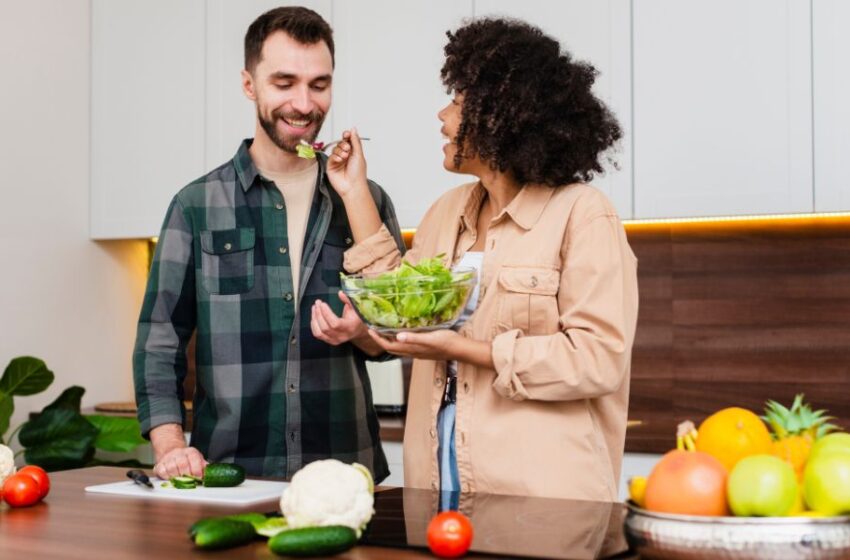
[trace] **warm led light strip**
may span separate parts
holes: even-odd
[[[622,221],[624,225],[665,224],[679,224],[700,223],[723,222],[752,221],[793,220],[830,219],[843,218],[850,218],[850,212],[832,212],[828,213],[773,214],[759,215],[723,216],[680,218],[634,219],[636,220],[627,219]]]
[[[633,219],[621,220],[625,226],[635,225],[707,223],[746,221],[796,220],[850,218],[850,212],[825,212],[820,213],[778,214],[756,215],[724,216],[677,218]],[[402,236],[412,236],[417,228],[401,228]],[[150,237],[151,243],[157,243],[159,237]]]

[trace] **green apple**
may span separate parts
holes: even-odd
[[[810,509],[828,516],[850,513],[850,449],[835,448],[831,449],[821,450],[815,458],[808,461],[804,474],[803,480],[805,501]]]
[[[785,516],[793,509],[798,492],[798,485],[794,471],[790,464],[772,455],[762,454],[746,457],[737,463],[730,474],[727,489],[727,497],[731,511],[737,516]]]
[[[814,442],[811,449],[808,457],[808,461],[815,459],[819,454],[828,450],[842,449],[850,451],[850,433],[842,432],[834,432],[821,437]]]

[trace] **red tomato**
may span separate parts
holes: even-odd
[[[32,465],[28,465],[18,470],[18,474],[27,474],[36,480],[40,491],[40,499],[46,497],[50,489],[50,481],[46,471],[40,467]]]
[[[15,474],[6,479],[3,486],[3,497],[8,504],[13,507],[21,507],[33,505],[40,500],[40,492],[38,484],[34,478],[26,474]]]
[[[473,539],[473,528],[470,520],[462,513],[455,511],[445,511],[437,514],[430,522],[427,531],[427,540],[431,552],[438,556],[446,558],[455,558],[461,556],[467,552]]]

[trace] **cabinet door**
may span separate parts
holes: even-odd
[[[811,19],[809,0],[704,0],[684,2],[680,0],[642,0],[633,4],[634,108],[634,167],[635,217],[673,217],[805,212],[813,211],[811,87]]]
[[[344,129],[356,126],[361,135],[371,138],[365,145],[369,176],[383,186],[392,197],[401,227],[415,227],[431,204],[445,191],[472,178],[446,172],[442,165],[444,140],[441,135],[437,112],[449,101],[438,75],[444,59],[443,48],[447,40],[445,32],[458,26],[462,19],[472,15],[472,0],[441,0],[400,2],[392,0],[334,0],[333,14],[337,45],[337,65],[334,77],[333,138],[338,137]]]
[[[204,36],[205,8],[203,0],[170,1],[94,0],[92,4],[92,75],[91,236],[97,239],[157,236],[171,197],[183,186],[204,172]]]
[[[813,8],[813,29],[814,125],[815,191],[815,210],[819,212],[850,211],[850,169],[846,164],[850,148],[850,90],[850,35],[846,32],[850,21],[850,3],[845,0],[815,0]]]
[[[562,47],[571,53],[575,59],[589,62],[600,72],[593,89],[617,117],[624,134],[623,139],[611,154],[619,169],[609,166],[605,174],[593,180],[592,184],[605,192],[615,205],[622,219],[632,217],[631,151],[631,2],[627,0],[569,0],[554,2],[543,0],[476,0],[475,5],[475,17],[504,16],[519,18],[539,27],[559,41]]]
[[[258,16],[275,7],[290,5],[303,6],[312,9],[331,23],[331,0],[304,0],[296,2],[282,2],[278,0],[207,0],[207,32],[206,89],[207,93],[206,132],[206,166],[212,169],[230,160],[234,155],[243,139],[253,137],[255,132],[256,108],[254,102],[245,97],[241,84],[241,72],[244,68],[244,37],[249,26]],[[326,132],[330,127],[331,113],[325,121]]]

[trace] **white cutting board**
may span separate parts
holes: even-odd
[[[290,483],[284,482],[253,480],[245,480],[240,486],[221,488],[207,488],[202,486],[192,489],[178,489],[171,487],[162,487],[162,480],[151,476],[152,489],[135,483],[129,480],[86,487],[85,492],[126,496],[135,498],[172,500],[194,502],[236,505],[246,505],[273,500],[279,501],[283,491]]]

